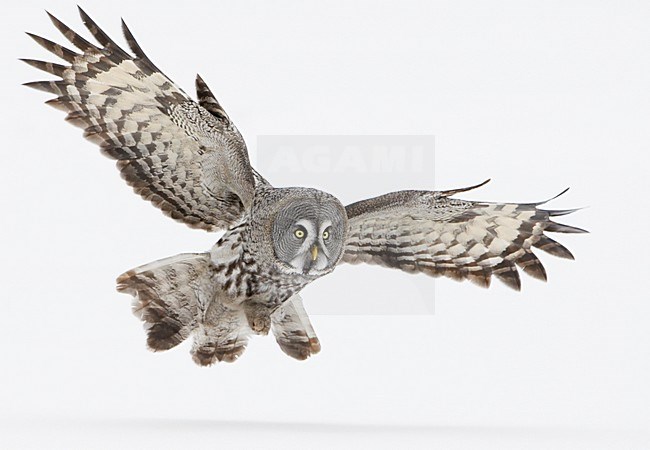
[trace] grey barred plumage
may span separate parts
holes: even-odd
[[[552,222],[551,217],[567,214],[574,210],[557,211],[537,209],[543,203],[525,204],[501,204],[474,202],[448,198],[459,190],[444,192],[410,191],[396,192],[350,205],[346,208],[350,225],[343,262],[354,263],[362,262],[400,269],[407,272],[419,272],[434,276],[445,276],[460,280],[467,279],[488,288],[492,274],[517,291],[522,287],[516,265],[533,277],[546,281],[546,271],[530,248],[535,247],[559,257],[573,259],[571,253],[559,243],[544,235],[544,231],[568,233],[581,233],[585,230]]]
[[[148,60],[124,24],[128,42],[136,57],[131,57],[113,43],[101,49],[86,41],[51,15],[54,25],[84,54],[78,54],[48,40],[29,34],[37,42],[72,65],[65,68],[31,60],[26,62],[63,78],[59,81],[33,82],[26,85],[58,95],[47,103],[69,113],[65,119],[84,129],[84,136],[99,145],[104,154],[116,160],[122,176],[136,192],[162,209],[164,213],[193,227],[210,230],[227,229],[230,224],[240,219],[246,208],[250,208],[255,184],[243,139],[232,123],[226,118],[214,116],[194,102]],[[82,12],[82,17],[99,42],[109,42],[107,36]]]
[[[25,85],[56,95],[45,103],[67,112],[66,120],[84,129],[84,136],[99,145],[102,153],[115,160],[122,177],[139,194],[169,216],[194,228],[225,232],[209,252],[178,255],[135,268],[118,277],[118,291],[133,295],[133,312],[145,325],[148,347],[154,351],[169,350],[192,336],[192,359],[204,367],[219,361],[233,362],[244,352],[250,335],[273,333],[281,349],[289,356],[302,360],[320,351],[320,345],[298,293],[313,280],[330,273],[341,263],[366,263],[418,273],[470,281],[487,288],[494,276],[518,291],[521,287],[518,268],[533,277],[546,281],[546,271],[533,252],[534,247],[563,258],[574,258],[567,249],[547,236],[546,232],[579,233],[585,230],[553,222],[552,218],[574,212],[570,210],[546,210],[539,208],[543,203],[505,204],[459,200],[452,196],[480,186],[446,191],[400,191],[365,200],[344,207],[338,199],[322,191],[300,187],[274,188],[250,164],[244,139],[200,75],[196,78],[197,103],[191,99],[150,61],[123,21],[122,26],[131,55],[115,43],[81,8],[80,17],[98,44],[86,40],[50,14],[53,24],[80,53],[29,33],[30,37],[68,64],[24,59],[28,64],[58,77],[56,81],[35,81]]]

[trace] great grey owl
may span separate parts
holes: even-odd
[[[117,279],[119,291],[133,295],[133,313],[144,322],[148,347],[156,352],[173,348],[192,335],[192,358],[200,365],[234,361],[243,353],[250,335],[272,332],[284,353],[303,360],[321,349],[298,293],[310,282],[333,271],[341,263],[369,263],[416,273],[470,280],[487,288],[493,275],[514,289],[521,289],[517,267],[535,278],[546,280],[545,269],[532,251],[533,246],[562,258],[573,258],[568,249],[546,236],[545,232],[579,233],[583,230],[554,222],[550,219],[573,211],[537,209],[541,203],[507,204],[466,201],[451,196],[476,187],[443,191],[399,191],[344,206],[333,196],[318,190],[299,187],[274,189],[250,164],[244,139],[202,79],[196,76],[197,104],[149,60],[123,21],[123,31],[132,55],[121,48],[80,8],[81,19],[97,42],[92,44],[51,15],[52,22],[79,51],[74,51],[30,33],[31,38],[67,63],[61,64],[26,59],[26,63],[59,77],[54,81],[29,82],[25,85],[57,95],[46,103],[67,112],[66,120],[84,129],[84,136],[99,145],[103,154],[115,160],[122,176],[135,191],[171,217],[192,227],[210,231],[226,231],[209,252],[178,255],[127,271]]]

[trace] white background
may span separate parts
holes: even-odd
[[[650,105],[650,10],[646,2],[257,2],[141,2],[116,0],[82,5],[111,35],[119,38],[119,17],[123,15],[153,61],[190,93],[196,71],[202,73],[247,139],[254,159],[256,136],[267,134],[435,134],[437,188],[465,186],[492,177],[493,183],[467,196],[475,200],[536,201],[572,186],[552,207],[591,206],[564,221],[591,230],[591,235],[558,236],[576,255],[575,263],[541,255],[550,276],[547,284],[525,277],[521,294],[496,283],[489,291],[447,280],[436,281],[436,314],[432,316],[313,316],[323,352],[303,363],[283,355],[271,338],[256,338],[238,363],[202,369],[191,363],[187,344],[164,354],[147,353],[140,324],[130,313],[129,298],[114,291],[114,277],[130,267],[173,254],[208,249],[217,238],[173,222],[129,191],[108,161],[54,110],[41,104],[48,96],[19,86],[44,75],[17,61],[18,57],[49,58],[22,31],[34,31],[63,42],[42,11],[46,7],[74,28],[82,29],[73,2],[20,1],[4,5],[1,28],[2,170],[1,182],[2,282],[0,401],[0,448],[293,448],[372,447],[649,449],[650,445],[650,300],[647,292],[648,156]],[[409,275],[372,267],[344,267],[304,290],[307,310],[316,294],[357,298],[407,282]],[[359,199],[359,190],[352,180],[334,179],[322,189],[335,191],[345,202]],[[373,275],[372,286],[344,282],[352,272]]]

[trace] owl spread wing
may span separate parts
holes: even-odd
[[[402,270],[407,272],[449,277],[459,280],[468,279],[483,287],[489,287],[492,274],[514,289],[520,290],[521,284],[517,266],[533,277],[546,281],[546,270],[532,251],[534,247],[559,257],[573,259],[573,255],[564,247],[547,236],[544,232],[583,233],[581,229],[553,222],[550,218],[570,213],[576,210],[544,210],[537,207],[546,202],[525,204],[506,204],[475,202],[449,198],[453,195],[481,186],[487,182],[464,189],[434,192],[428,191],[400,191],[355,203],[346,207],[350,229],[342,261],[349,263],[369,263]]]
[[[122,21],[122,26],[128,44],[134,55],[130,55],[109,38],[84,11],[80,9],[81,18],[99,45],[87,41],[50,14],[53,23],[80,52],[75,52],[43,38],[30,34],[34,40],[65,61],[68,65],[32,60],[23,60],[29,64],[59,77],[56,81],[40,81],[25,84],[58,96],[46,103],[68,112],[66,120],[84,129],[84,136],[99,144],[103,153],[116,161],[123,178],[140,195],[171,217],[193,227],[211,231],[225,228],[238,221],[251,205],[255,184],[264,180],[251,169],[245,144],[239,132],[201,78],[197,77],[198,104],[192,100],[149,60]]]

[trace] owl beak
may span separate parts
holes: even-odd
[[[318,249],[317,245],[313,245],[311,249],[311,253],[312,261],[316,261],[316,260],[318,256]]]

